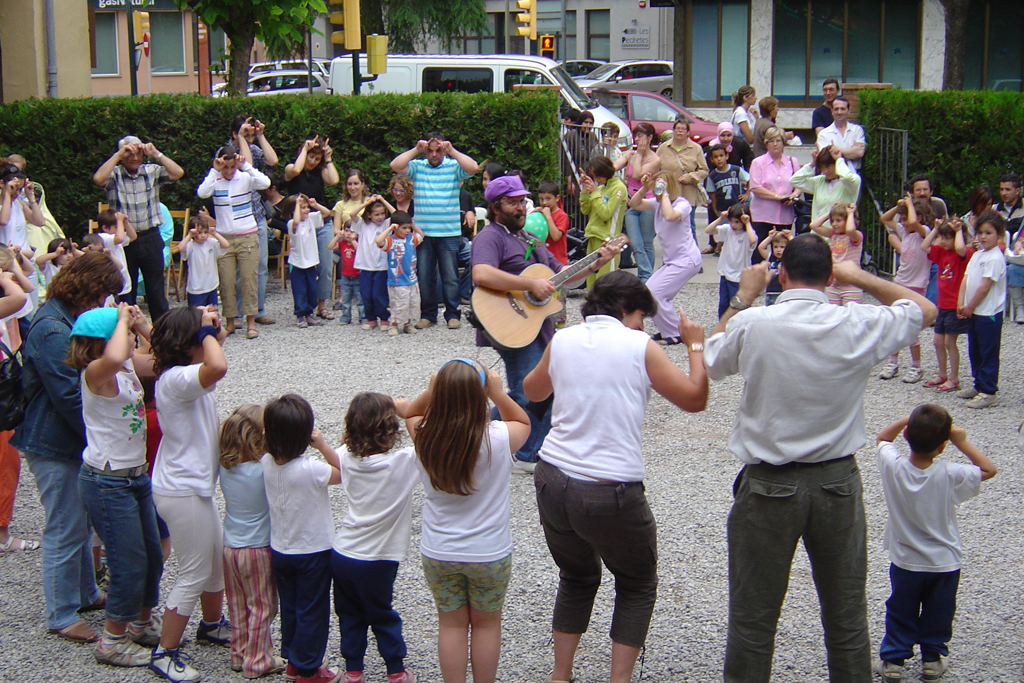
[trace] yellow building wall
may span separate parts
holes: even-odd
[[[47,97],[47,64],[45,30],[45,10],[43,0],[6,0],[0,3],[0,42],[3,52],[3,66],[2,73],[4,102],[33,97]],[[88,16],[85,3],[80,0],[53,0],[57,62],[57,90],[60,97],[90,96],[91,91],[89,80],[89,49]]]

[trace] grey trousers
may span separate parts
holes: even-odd
[[[871,656],[866,610],[866,526],[859,469],[853,456],[812,465],[792,464],[779,467],[763,464],[745,466],[734,483],[734,503],[728,519],[729,578],[730,590],[729,617],[724,672],[725,683],[756,683],[769,681],[778,619],[788,586],[792,560],[798,541],[802,538],[808,555],[819,600],[829,667],[829,680],[833,683],[872,683]]]

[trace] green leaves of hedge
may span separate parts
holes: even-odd
[[[494,159],[510,169],[521,169],[529,188],[544,180],[558,180],[558,95],[550,92],[519,92],[506,94],[454,94],[338,96],[334,95],[285,95],[244,98],[212,98],[195,95],[162,95],[85,99],[25,100],[0,106],[0,155],[18,153],[27,158],[29,177],[45,186],[48,207],[70,235],[82,235],[88,220],[95,217],[97,203],[105,200],[104,192],[92,182],[92,174],[116,149],[117,140],[130,133],[150,142],[182,166],[186,177],[161,189],[161,199],[171,210],[200,207],[194,191],[208,171],[214,151],[229,139],[232,119],[245,112],[266,123],[266,135],[282,161],[273,170],[283,176],[284,165],[293,160],[302,141],[317,134],[329,139],[340,174],[355,166],[367,173],[370,190],[383,193],[392,175],[388,163],[432,129],[442,131],[455,147],[481,162]],[[466,188],[480,197],[480,174],[467,181]],[[327,189],[330,201],[340,192],[340,186]]]
[[[986,183],[997,197],[999,176],[1010,171],[1024,172],[1024,95],[1018,93],[983,91],[959,91],[925,92],[898,90],[861,90],[859,113],[870,143],[873,130],[882,127],[906,129],[909,136],[908,179],[917,173],[928,172],[934,181],[934,193],[944,198],[951,212],[961,214],[968,212],[967,198],[972,189]],[[863,165],[867,178],[873,182],[879,175],[879,158],[870,145]]]

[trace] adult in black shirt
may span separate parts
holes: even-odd
[[[824,103],[820,105],[813,111],[811,126],[814,130],[815,138],[816,139],[821,130],[833,124],[834,122],[831,110],[832,104],[839,94],[839,82],[834,78],[828,78],[823,82],[822,89],[824,99]]]

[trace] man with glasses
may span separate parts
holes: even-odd
[[[110,210],[126,214],[138,237],[124,248],[131,285],[129,303],[134,306],[137,300],[138,278],[140,270],[146,287],[146,295],[150,316],[154,322],[169,309],[165,294],[163,249],[164,244],[158,227],[163,223],[160,208],[159,188],[163,185],[180,179],[185,173],[180,166],[161,152],[151,142],[143,143],[137,136],[127,136],[118,141],[118,150],[95,173],[93,179],[96,184],[105,189]],[[158,162],[143,164],[145,156]]]
[[[491,180],[485,191],[485,199],[488,206],[488,224],[481,229],[472,243],[472,274],[475,285],[501,291],[525,290],[542,300],[556,293],[556,288],[549,280],[520,277],[521,273],[529,266],[539,263],[558,273],[564,266],[548,251],[542,240],[531,240],[532,236],[522,232],[526,217],[526,199],[530,194],[517,175],[505,175]],[[505,363],[509,394],[531,416],[531,434],[526,444],[515,454],[517,471],[532,472],[537,462],[537,453],[551,425],[551,397],[540,403],[528,402],[523,391],[523,379],[537,365],[554,334],[554,327],[551,318],[545,320],[536,339],[522,348],[494,347]],[[574,280],[578,280],[597,271],[620,251],[606,246],[600,249],[601,257],[587,269],[582,270]],[[491,346],[491,342],[481,330],[477,331],[477,346]]]

